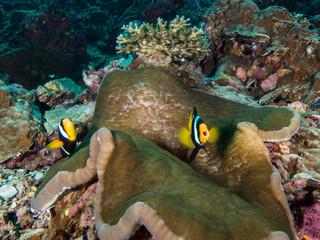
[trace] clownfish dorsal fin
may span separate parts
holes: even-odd
[[[189,119],[188,127],[191,132],[192,129],[192,123],[194,119],[195,119],[197,115],[197,111],[195,107],[194,106],[193,112],[191,112]]]
[[[193,117],[194,117],[198,116],[197,111],[195,106],[193,112]]]

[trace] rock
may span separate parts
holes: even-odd
[[[260,85],[264,92],[267,92],[276,88],[278,79],[277,73],[275,73],[271,75],[265,80],[263,81],[262,82]]]
[[[42,86],[41,85],[37,87],[36,92],[39,101],[43,103],[45,103],[51,107],[62,103],[66,101],[66,99],[74,99],[77,95],[82,93],[82,88],[77,84],[69,78],[62,78],[60,79],[53,80],[49,82],[48,82]]]
[[[35,174],[35,178],[34,176],[35,180],[39,180],[39,179],[43,178],[44,174],[40,172],[36,172]]]
[[[0,187],[0,197],[7,199],[10,198],[14,197],[18,192],[16,188],[10,185],[2,185],[4,186]]]
[[[76,105],[70,108],[66,109],[57,109],[51,110],[46,112],[44,118],[45,116],[46,121],[44,125],[47,131],[48,135],[52,134],[53,130],[57,127],[59,123],[62,118],[70,118],[73,122],[74,124],[79,123],[83,123],[85,122],[92,117],[94,109],[95,103],[96,102],[89,102],[88,104],[78,105]]]

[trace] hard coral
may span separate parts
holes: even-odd
[[[26,151],[33,143],[36,136],[41,132],[42,120],[38,107],[35,104],[35,95],[18,85],[13,86],[0,86],[0,130],[1,134],[0,139],[0,162],[2,162],[13,156]]]
[[[139,56],[158,56],[158,58],[168,57],[174,61],[183,62],[189,59],[202,59],[206,54],[208,52],[206,48],[207,44],[206,38],[203,35],[203,29],[195,27],[190,28],[189,18],[188,20],[183,17],[176,16],[176,18],[169,23],[161,18],[158,18],[156,25],[145,23],[139,26],[135,23],[131,22],[127,25],[123,26],[124,33],[118,36],[117,41],[118,46],[116,48],[118,54],[124,53],[127,54],[136,54]]]
[[[278,91],[284,86],[289,87],[292,94],[293,86],[293,84],[312,84],[306,89],[312,88],[315,92],[319,91],[317,81],[318,73],[320,70],[319,58],[320,48],[320,43],[318,39],[319,31],[318,29],[311,30],[295,16],[290,13],[287,9],[277,6],[272,6],[265,9],[259,9],[257,5],[251,0],[217,0],[211,7],[207,13],[205,31],[210,40],[210,44],[217,67],[217,74],[227,59],[234,64],[224,70],[229,77],[237,76],[244,83],[233,87],[240,92],[243,92],[242,87],[247,85],[247,93],[256,98],[260,98],[271,92],[274,95],[278,95]],[[293,99],[291,94],[287,94],[280,98],[288,102],[298,101],[303,101],[307,95],[298,92],[299,99],[295,98]],[[275,97],[272,101],[277,103],[280,97]],[[220,79],[222,75],[215,74],[215,79]],[[242,73],[236,69],[243,69]],[[309,98],[308,101],[313,100]]]

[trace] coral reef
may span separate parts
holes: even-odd
[[[84,71],[82,75],[83,79],[83,81],[88,88],[96,95],[98,91],[101,82],[105,75],[110,72],[116,69],[120,69],[125,67],[131,63],[130,59],[127,65],[126,63],[126,59],[122,58],[123,59],[115,60],[111,61],[108,65],[96,71],[93,67],[89,67],[89,70]]]
[[[47,120],[44,124],[46,131],[49,135],[52,134],[54,129],[56,129],[59,123],[62,118],[71,118],[74,124],[88,125],[88,121],[90,121],[94,110],[95,105],[94,101],[87,102],[89,103],[78,105],[74,105],[66,109],[60,106],[57,106],[57,108],[50,110],[45,112],[44,117]]]
[[[313,239],[315,240],[320,238],[319,225],[320,227],[320,198],[319,191],[315,192],[317,193],[308,194],[305,196],[301,197],[294,202],[291,206],[293,212],[295,217],[295,223],[297,231],[297,235],[302,239]]]
[[[0,6],[0,157],[0,238],[4,240],[19,239],[80,239],[97,240],[113,227],[132,239],[161,239],[162,230],[172,235],[198,239],[212,233],[218,238],[234,238],[224,232],[237,234],[235,238],[267,238],[269,233],[278,230],[286,234],[274,234],[270,237],[285,237],[314,240],[319,239],[320,193],[320,50],[319,38],[320,28],[319,1],[229,0],[160,0],[108,1],[64,0],[50,1],[2,0]],[[178,130],[187,123],[190,112],[195,105],[208,126],[217,126],[222,132],[217,144],[208,144],[208,153],[201,151],[190,167],[184,162],[191,152],[177,141]],[[59,149],[49,151],[44,146],[58,137],[57,124],[62,117],[71,118],[76,126],[78,151],[70,158],[63,159]],[[46,205],[55,204],[39,215],[30,211],[29,201],[35,196],[37,204],[47,197]],[[65,169],[70,177],[81,169],[85,173],[66,183],[60,180],[51,188],[47,181],[55,181]],[[123,229],[120,217],[132,224],[139,213],[150,218],[141,217],[144,226]],[[192,55],[188,45],[192,34],[199,39],[200,52]],[[160,66],[179,78],[171,82],[166,80],[175,78],[169,73],[158,69],[147,71],[147,66]],[[105,147],[110,144],[115,146],[111,157],[102,157]],[[123,50],[123,56],[115,55],[116,39],[122,33],[123,45],[118,40],[118,50]],[[75,187],[66,191],[56,192],[58,185],[69,186],[71,182]],[[179,28],[176,38],[172,38],[172,22]],[[159,224],[159,231],[154,229],[151,219],[159,223],[159,218],[165,220]],[[260,107],[260,105],[287,106],[296,110],[299,114],[285,107]],[[90,89],[82,90],[73,81],[86,86]],[[280,173],[283,193],[279,186],[280,180],[274,169]],[[291,218],[283,192],[287,198],[294,224]],[[290,138],[298,126],[300,113],[301,119],[299,130]],[[177,18],[170,22],[177,15],[189,18]],[[78,186],[80,178],[85,183]],[[188,211],[193,211],[191,220]]]
[[[48,49],[53,49],[59,51],[59,52],[70,53],[80,57],[84,56],[86,53],[86,41],[81,31],[80,32],[80,27],[76,25],[75,19],[72,18],[72,15],[67,15],[56,7],[50,7],[39,13],[31,12],[25,16],[24,21],[21,25],[21,30],[16,34],[17,39],[23,46],[28,47],[36,45],[39,45]]]
[[[319,237],[317,228],[320,214],[319,208],[320,176],[320,149],[319,140],[320,136],[319,125],[319,113],[311,110],[308,105],[300,102],[295,102],[289,105],[298,110],[303,117],[300,129],[294,137],[287,141],[276,143],[266,143],[270,153],[271,161],[281,174],[283,187],[290,205],[291,210],[295,221],[295,227],[299,238],[304,239],[316,239]]]
[[[177,61],[182,62],[193,59],[202,59],[207,53],[207,42],[202,29],[195,27],[190,28],[189,20],[182,17],[176,16],[176,18],[168,23],[159,17],[155,26],[148,23],[144,23],[139,26],[135,23],[131,22],[127,25],[123,26],[124,33],[118,36],[117,41],[118,46],[116,48],[118,54],[124,53],[125,54],[136,54],[143,57],[154,58],[154,65],[160,59],[165,62]]]
[[[0,163],[11,157],[19,155],[26,151],[30,148],[41,131],[43,121],[39,109],[35,104],[35,94],[26,90],[21,86],[16,84],[16,85],[5,86],[0,86],[0,130],[1,134],[0,139]]]
[[[100,238],[104,239],[110,230],[109,224],[116,225],[116,232],[123,237],[128,237],[139,216],[144,216],[141,221],[156,238],[161,239],[163,234],[176,235],[192,239],[206,239],[214,237],[220,239],[226,236],[237,239],[241,236],[247,236],[248,231],[256,238],[265,238],[269,235],[293,238],[293,227],[287,203],[280,186],[280,177],[271,166],[268,152],[261,139],[278,141],[290,138],[298,128],[300,120],[298,113],[287,108],[271,107],[252,107],[223,99],[201,92],[195,91],[186,86],[169,72],[159,68],[144,68],[133,71],[113,71],[106,76],[100,87],[94,115],[89,133],[72,157],[63,159],[50,169],[32,201],[32,207],[36,210],[43,211],[56,201],[62,189],[73,187],[91,180],[97,173],[99,180],[97,188],[96,225]],[[201,154],[196,158],[192,168],[175,156],[185,160],[188,152],[172,135],[177,135],[179,128],[184,125],[193,106],[195,106],[210,126],[217,126],[221,133],[221,137],[216,145],[207,146],[212,160],[207,155]],[[123,222],[119,220],[122,215],[132,227],[123,227]],[[243,230],[243,224],[237,226],[237,223],[247,219],[248,229]],[[230,217],[233,208],[237,208],[242,214]],[[230,226],[225,234],[219,227]],[[255,208],[248,216],[248,206],[252,210],[254,204]],[[176,202],[185,207],[181,209],[174,204]],[[160,223],[159,228],[154,228],[154,223]],[[104,126],[113,130],[111,134]],[[179,223],[175,220],[179,215]],[[192,211],[192,217],[187,213]]]
[[[72,79],[66,78],[61,78],[63,79],[58,79],[48,82],[43,86],[38,86],[35,91],[36,91],[36,95],[39,101],[46,104],[51,107],[62,103],[69,99],[73,99],[82,92],[82,88],[71,80]]]
[[[310,30],[285,8],[278,6],[273,6],[260,10],[254,2],[250,0],[231,1],[219,0],[214,3],[207,15],[205,30],[211,42],[211,48],[213,51],[213,59],[216,59],[216,69],[211,69],[211,72],[207,72],[208,75],[214,75],[212,78],[215,83],[223,86],[229,78],[237,82],[233,86],[237,92],[245,92],[249,95],[258,99],[262,97],[266,94],[270,94],[268,99],[261,101],[265,104],[272,103],[299,101],[303,101],[307,96],[303,90],[311,87],[318,86],[317,74],[320,70],[319,58],[320,48],[320,44],[318,40],[319,29]],[[314,99],[309,98],[307,103]],[[313,95],[313,98],[318,96]]]

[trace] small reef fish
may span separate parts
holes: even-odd
[[[50,150],[54,149],[61,148],[63,156],[70,156],[74,151],[76,147],[76,138],[75,129],[74,125],[70,119],[66,118],[62,119],[59,124],[59,139],[53,141],[46,146],[46,148]]]
[[[123,57],[126,59],[128,59],[130,55],[126,53],[123,53]],[[133,59],[135,59],[139,56],[135,53],[132,54]]]
[[[198,116],[196,108],[194,107],[193,113],[191,112],[188,125],[188,129],[184,127],[180,129],[179,136],[180,142],[184,145],[189,148],[194,148],[190,156],[189,162],[191,163],[195,158],[200,149],[203,148],[207,153],[210,158],[210,156],[205,148],[208,142],[212,143],[216,142],[219,136],[219,132],[217,128],[214,127],[209,130],[207,124]]]

